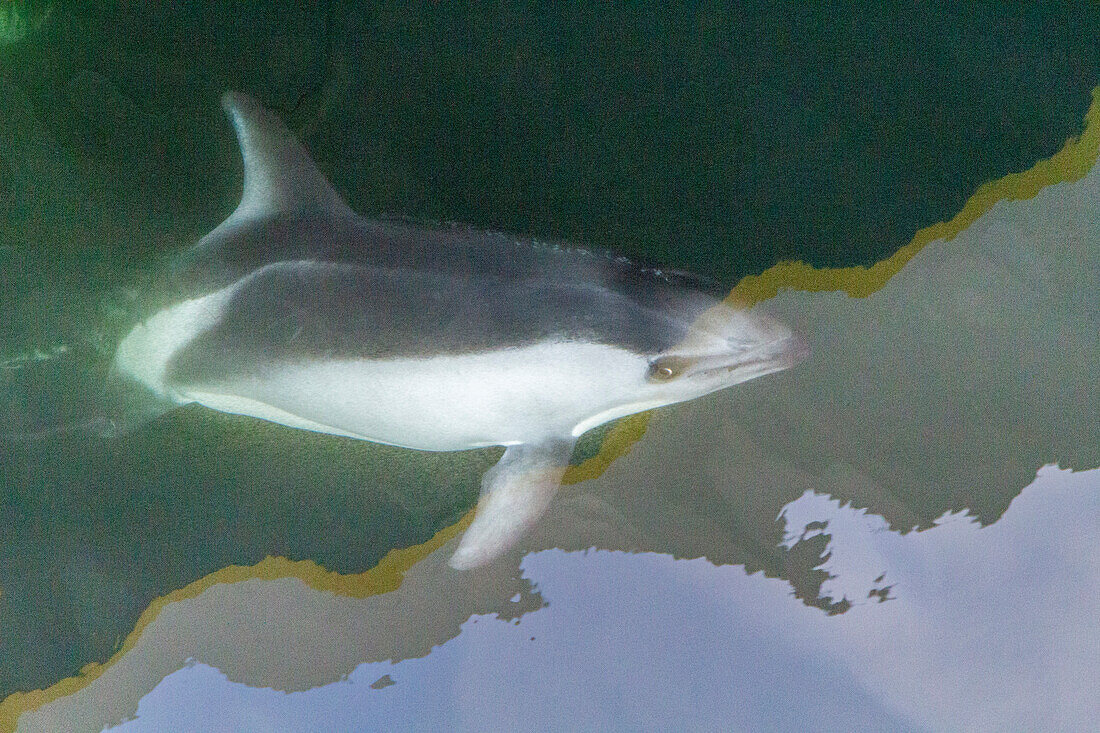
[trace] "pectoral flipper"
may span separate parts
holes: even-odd
[[[482,483],[482,491],[474,521],[463,537],[449,564],[456,569],[467,569],[484,565],[508,550],[530,529],[546,510],[560,485],[575,443],[571,436],[508,447],[499,462],[485,473]]]

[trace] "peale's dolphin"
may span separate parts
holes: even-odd
[[[510,547],[540,517],[558,488],[578,435],[624,415],[690,399],[794,365],[807,354],[805,345],[785,326],[761,314],[722,304],[722,291],[690,275],[640,266],[623,258],[455,227],[425,227],[403,222],[360,218],[341,200],[282,122],[245,94],[227,93],[221,101],[235,128],[244,159],[244,190],[239,206],[228,218],[175,261],[167,278],[168,296],[120,342],[113,364],[114,377],[138,384],[165,407],[195,402],[219,411],[256,417],[288,426],[422,450],[447,451],[504,445],[504,457],[484,475],[476,516],[450,562],[457,569],[483,565]]]

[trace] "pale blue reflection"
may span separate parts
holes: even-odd
[[[698,560],[680,561],[654,554],[538,552],[525,558],[524,568],[550,604],[514,623],[477,615],[465,623],[461,634],[422,659],[361,665],[346,680],[303,692],[286,693],[229,682],[218,670],[197,663],[168,676],[140,704],[136,718],[113,731],[233,730],[246,731],[353,730],[570,730],[577,729],[778,730],[816,728],[865,730],[1086,729],[1100,711],[1089,682],[1100,677],[1100,470],[1074,473],[1047,466],[996,524],[983,528],[965,516],[949,515],[929,531],[901,535],[887,530],[880,519],[809,493],[783,509],[791,538],[811,522],[827,522],[835,587],[857,602],[848,613],[830,617],[791,598],[789,584]],[[379,690],[370,686],[386,674],[397,683]],[[869,592],[888,586],[888,595]]]

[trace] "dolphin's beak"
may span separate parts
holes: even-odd
[[[687,373],[711,376],[740,374],[746,379],[791,368],[807,358],[810,352],[809,346],[804,339],[784,329],[785,333],[772,340],[765,341],[746,348],[737,349],[722,353],[694,357]]]
[[[783,323],[758,310],[742,308],[723,302],[711,308],[696,320],[687,336],[670,353],[684,358],[689,363],[683,376],[696,375],[706,378],[717,378],[729,385],[792,367],[807,358],[809,351],[807,343]]]

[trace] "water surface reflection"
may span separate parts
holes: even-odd
[[[243,730],[357,729],[568,730],[578,727],[608,730],[804,730],[808,724],[831,730],[1086,730],[1100,710],[1091,685],[1100,673],[1100,542],[1100,470],[1077,473],[1046,466],[997,524],[983,530],[972,518],[948,515],[934,531],[905,536],[886,531],[882,521],[813,494],[798,499],[786,512],[827,521],[836,580],[862,598],[849,612],[834,618],[791,601],[785,583],[744,575],[739,569],[651,554],[539,552],[523,559],[523,571],[551,602],[513,626],[492,615],[475,615],[463,624],[461,635],[420,660],[362,664],[343,681],[290,695],[228,680],[241,677],[200,662],[171,675],[140,703],[136,720],[115,730],[172,730],[176,720],[195,719],[194,698],[209,700],[197,722]],[[300,586],[282,589],[308,624],[319,616],[307,616],[317,594]],[[867,600],[866,591],[880,572],[897,588],[889,603]],[[396,683],[379,692],[366,688],[386,674]]]

